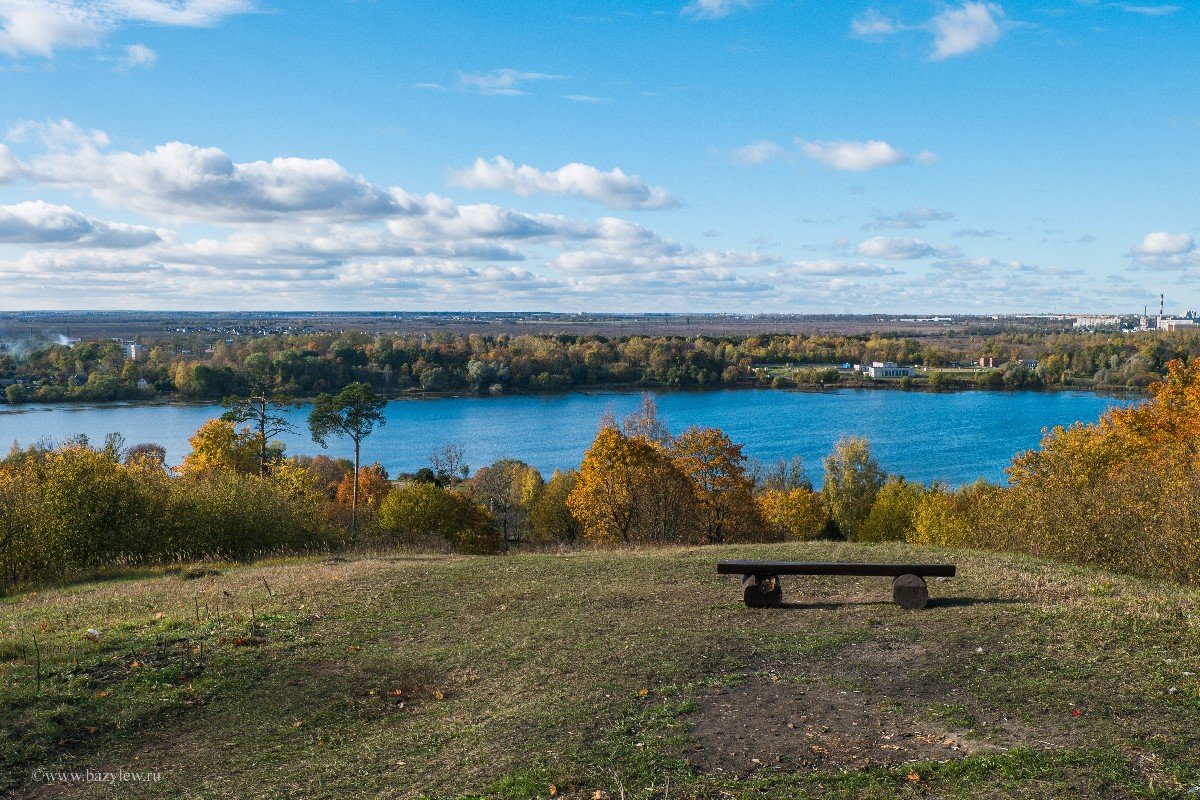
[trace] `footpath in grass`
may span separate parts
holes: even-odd
[[[15,797],[566,797],[593,798],[778,797],[1200,797],[1200,592],[1000,554],[815,543],[449,558],[410,555],[296,560],[180,571],[30,592],[0,601],[0,787]],[[713,574],[719,558],[957,561],[960,577],[929,582],[934,601],[925,611],[907,612],[892,605],[886,578],[785,578],[785,609],[751,611],[740,604],[738,579]]]

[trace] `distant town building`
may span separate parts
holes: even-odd
[[[1192,318],[1159,318],[1157,328],[1158,330],[1171,331],[1194,328],[1196,324],[1196,320]]]
[[[142,390],[150,388],[152,384],[145,378],[139,378],[136,385],[139,390]]]
[[[978,366],[984,368],[994,368],[998,366],[998,359],[993,356],[983,356],[978,361]]]
[[[868,375],[872,378],[894,378],[911,377],[914,373],[914,369],[910,367],[902,367],[894,362],[873,362],[866,370]]]
[[[136,342],[128,341],[123,341],[121,344],[125,358],[131,360],[137,360],[145,354],[145,348]]]
[[[1117,316],[1103,315],[1096,315],[1092,316],[1081,316],[1076,318],[1072,326],[1077,329],[1087,329],[1091,330],[1111,328],[1119,328],[1121,324],[1121,317]]]

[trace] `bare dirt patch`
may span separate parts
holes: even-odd
[[[945,761],[960,758],[973,752],[1003,749],[991,744],[976,741],[935,722],[925,720],[889,698],[862,691],[835,688],[821,684],[806,685],[795,681],[756,677],[736,687],[718,690],[699,699],[697,712],[691,717],[691,733],[697,745],[688,760],[705,772],[744,777],[761,768],[773,768],[791,772],[838,769],[847,770],[925,760]]]

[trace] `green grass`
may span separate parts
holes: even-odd
[[[21,796],[63,790],[87,797],[550,797],[648,797],[1177,797],[1200,785],[1200,592],[998,554],[927,552],[901,545],[813,544],[440,558],[405,555],[264,562],[186,581],[181,574],[133,575],[0,599],[0,788]],[[831,753],[815,769],[768,763],[735,774],[697,768],[715,762],[697,737],[720,696],[752,697],[760,686],[795,697]],[[958,561],[959,578],[930,582],[937,603],[918,613],[891,606],[886,579],[787,579],[784,595],[796,608],[749,611],[739,602],[737,581],[714,575],[713,563],[722,557]],[[885,720],[970,742],[969,752],[862,766],[858,752],[836,750],[841,723],[820,698],[849,698]],[[38,784],[34,771],[157,772],[157,784]],[[769,704],[747,708],[749,747],[781,720]],[[33,644],[43,653],[39,691]],[[101,631],[98,644],[83,638],[90,627]]]

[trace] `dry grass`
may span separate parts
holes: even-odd
[[[1191,590],[1003,555],[922,551],[901,545],[810,544],[478,557],[373,556],[349,560],[299,559],[220,567],[217,576],[152,575],[46,590],[0,601],[0,779],[18,796],[302,797],[549,796],[618,797],[673,797],[929,797],[1176,796],[1200,784],[1200,654],[1200,595]],[[784,591],[793,608],[755,612],[740,606],[736,581],[713,575],[713,562],[728,557],[958,561],[961,577],[930,584],[937,602],[921,613],[891,606],[886,579],[791,579]],[[157,784],[35,783],[33,771],[58,766],[80,771],[157,770]],[[713,709],[732,696],[744,713],[736,727],[721,727]],[[36,689],[34,636],[42,653],[41,690]],[[101,631],[98,645],[83,638],[90,627]]]

